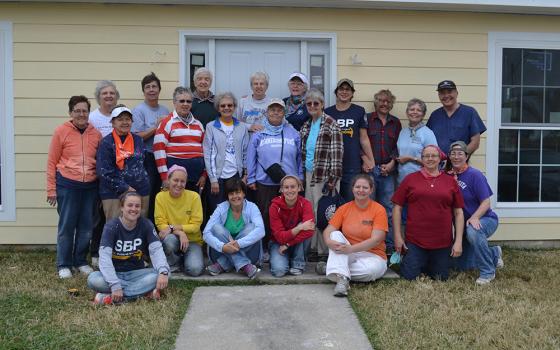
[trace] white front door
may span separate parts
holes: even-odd
[[[282,98],[288,96],[287,79],[290,74],[301,69],[300,56],[300,41],[244,40],[215,40],[215,81],[214,86],[215,92],[232,91],[237,98],[251,94],[250,83],[249,79],[252,73],[259,71],[266,72],[269,76],[270,82],[267,96]]]

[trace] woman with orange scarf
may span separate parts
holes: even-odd
[[[123,105],[118,105],[111,111],[111,122],[114,130],[102,139],[97,154],[97,162],[96,167],[99,178],[99,194],[103,204],[103,209],[107,220],[118,217],[120,213],[119,197],[123,192],[134,191],[142,195],[142,208],[141,215],[145,217],[147,212],[150,187],[147,173],[143,165],[144,159],[142,138],[130,132],[132,124],[132,111]]]

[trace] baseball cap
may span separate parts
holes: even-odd
[[[111,119],[113,119],[119,117],[121,114],[126,112],[130,114],[130,115],[132,119],[132,115],[133,115],[130,109],[123,105],[122,105],[114,108],[111,113]]]
[[[467,146],[465,142],[463,141],[456,141],[452,143],[449,148],[449,152],[451,152],[454,148],[458,148],[466,154],[468,154],[467,150]]]
[[[437,91],[439,91],[445,89],[457,89],[456,85],[453,81],[449,80],[444,80],[439,83],[437,87]]]
[[[269,102],[267,106],[267,108],[271,107],[273,105],[279,105],[283,107],[285,110],[285,104],[283,100],[279,98],[272,98]]]
[[[352,90],[353,91],[355,91],[354,86],[354,85],[353,81],[347,78],[344,78],[339,80],[336,86],[336,89],[340,88],[340,86],[344,84],[348,84]]]
[[[305,85],[309,86],[309,83],[307,78],[303,73],[297,72],[293,72],[289,77],[288,81],[290,81],[295,78],[297,78],[301,80]]]

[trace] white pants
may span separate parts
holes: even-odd
[[[339,274],[358,282],[368,282],[373,281],[382,277],[386,271],[387,267],[386,260],[377,255],[370,252],[360,252],[348,254],[340,254],[329,249],[329,253],[326,270],[327,279],[336,282],[336,275]],[[350,244],[341,231],[333,231],[330,235],[330,239],[341,243]]]

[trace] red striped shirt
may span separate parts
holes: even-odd
[[[160,176],[164,182],[167,178],[167,157],[187,159],[203,157],[203,151],[202,144],[204,137],[204,126],[197,119],[193,117],[191,122],[187,124],[173,110],[160,124],[155,134],[153,148],[155,160]]]

